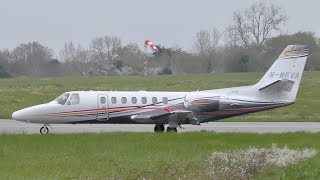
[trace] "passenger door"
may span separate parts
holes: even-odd
[[[97,98],[97,120],[102,121],[107,121],[109,118],[109,111],[108,96],[105,94],[99,94]]]

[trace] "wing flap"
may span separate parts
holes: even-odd
[[[164,113],[151,114],[147,113],[142,113],[137,115],[133,115],[131,118],[132,119],[135,121],[144,120],[156,120],[162,118],[164,118],[171,115],[172,114],[168,112],[164,112]]]
[[[197,125],[201,124],[199,122],[194,116],[192,111],[184,110],[174,110],[172,111],[165,111],[159,112],[161,111],[150,113],[143,113],[131,116],[131,119],[136,122],[153,122],[157,121],[161,119],[166,119],[177,122],[177,124],[180,124],[180,121],[182,121],[186,123],[195,124],[193,125]]]

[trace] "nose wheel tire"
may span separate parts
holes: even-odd
[[[48,127],[44,126],[40,128],[40,133],[43,134],[48,134],[49,132],[49,131]]]

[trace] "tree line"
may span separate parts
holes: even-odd
[[[274,61],[288,44],[306,44],[310,45],[311,53],[306,66],[306,70],[320,70],[320,39],[312,32],[297,32],[292,34],[282,33],[282,28],[289,18],[287,16],[281,7],[263,2],[255,2],[249,7],[245,9],[235,11],[233,14],[233,23],[223,31],[220,31],[216,28],[209,30],[201,30],[197,32],[194,41],[192,52],[187,52],[178,47],[174,47],[168,48],[162,45],[156,45],[160,49],[159,53],[148,54],[148,73],[153,75],[162,74],[200,73],[266,71]],[[70,41],[65,43],[63,47],[58,53],[58,57],[54,58],[54,51],[38,42],[23,43],[11,50],[7,49],[0,50],[0,77],[35,76],[93,76],[116,75],[139,75],[143,74],[144,51],[140,49],[138,44],[132,43],[123,45],[122,41],[119,36],[105,36],[92,39],[89,48],[85,48],[80,44],[76,44]]]

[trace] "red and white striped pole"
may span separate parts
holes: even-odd
[[[146,54],[145,52],[144,59],[144,75],[146,78],[147,74],[147,59]]]

